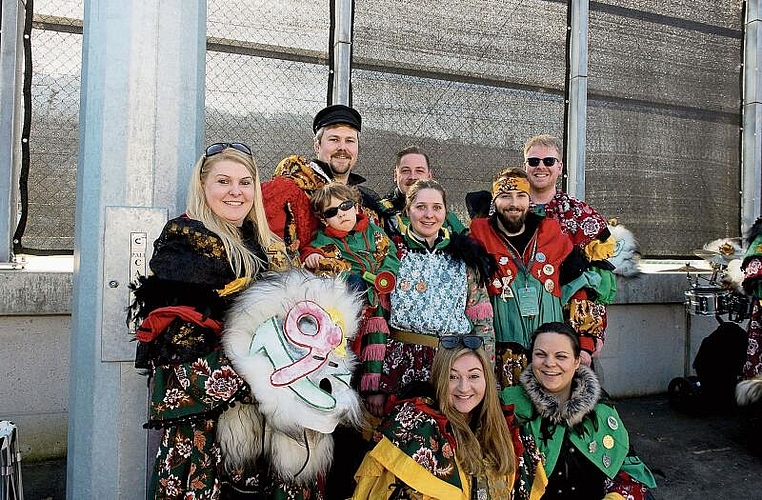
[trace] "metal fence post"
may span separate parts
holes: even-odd
[[[760,214],[760,194],[762,187],[762,70],[762,14],[760,10],[762,2],[758,0],[747,0],[746,5],[747,10],[744,29],[743,108],[743,118],[741,162],[741,233],[745,235]]]
[[[2,0],[1,32],[0,43],[0,218],[0,262],[9,262],[11,255],[11,240],[15,228],[18,198],[17,193],[18,165],[20,161],[20,139],[22,121],[21,90],[23,51],[22,40],[25,12],[24,2],[20,0]]]
[[[567,172],[566,192],[580,200],[585,198],[585,169],[587,94],[588,33],[589,1],[584,0],[570,2],[571,16],[569,83],[567,137],[565,165]]]
[[[335,67],[330,69],[334,72],[334,81],[331,98],[332,104],[340,104],[351,105],[351,67],[352,43],[353,0],[336,0],[335,18],[331,21],[335,23],[334,38],[331,42],[331,48]]]

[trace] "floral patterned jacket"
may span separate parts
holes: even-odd
[[[221,323],[232,295],[222,291],[232,282],[239,282],[229,265],[222,241],[199,221],[182,216],[167,222],[156,244],[150,264],[152,275],[140,280],[134,291],[136,299],[132,307],[132,318],[139,319],[151,318],[151,313],[165,311],[188,311],[204,318],[204,323],[189,318],[194,314],[178,314],[159,323],[161,327],[151,334],[149,342],[139,342],[136,358],[136,367],[150,370],[153,380],[148,427],[160,428],[216,416],[235,400],[243,397],[246,385],[234,370],[221,349],[220,340],[220,328],[211,328],[208,323]],[[268,257],[255,241],[253,225],[249,223],[242,228],[242,236],[251,250],[266,262]]]

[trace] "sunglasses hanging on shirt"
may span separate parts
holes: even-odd
[[[446,349],[451,349],[456,348],[459,344],[473,350],[477,349],[483,345],[484,341],[483,337],[476,335],[444,335],[440,337],[440,345]]]

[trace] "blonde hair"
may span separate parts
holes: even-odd
[[[511,434],[502,411],[496,388],[496,380],[491,366],[483,347],[473,350],[461,345],[451,349],[439,347],[433,361],[432,372],[432,382],[435,388],[440,410],[448,419],[457,445],[456,456],[469,474],[483,475],[485,462],[491,464],[500,475],[511,475],[516,471],[517,463]],[[451,405],[449,383],[450,371],[455,360],[469,353],[475,354],[481,363],[485,380],[485,391],[483,401],[474,409],[476,413],[476,431],[472,430],[467,416],[461,413]]]
[[[262,199],[260,178],[258,170],[252,156],[230,147],[212,156],[202,155],[197,161],[192,171],[187,194],[186,212],[189,217],[200,221],[208,229],[216,234],[222,242],[229,262],[236,275],[251,278],[267,267],[267,263],[252,253],[244,244],[241,238],[239,229],[232,223],[219,217],[212,211],[207,202],[204,189],[204,183],[208,174],[215,164],[226,160],[238,163],[246,167],[252,177],[255,193],[253,205],[246,218],[254,224],[257,243],[265,250],[277,239],[268,226]]]
[[[525,160],[530,149],[535,146],[541,146],[555,149],[559,160],[563,154],[563,149],[561,140],[554,136],[547,134],[541,134],[532,137],[525,142],[523,151]]]
[[[350,186],[337,182],[332,182],[323,186],[314,192],[310,200],[311,207],[316,217],[321,218],[324,211],[334,197],[341,201],[348,200],[353,200],[358,206],[360,203],[361,195],[355,187]]]

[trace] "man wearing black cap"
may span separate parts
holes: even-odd
[[[344,105],[331,105],[316,113],[313,123],[315,159],[311,160],[295,155],[283,159],[277,166],[272,181],[262,183],[263,198],[270,228],[277,234],[282,237],[292,251],[310,243],[314,231],[318,226],[318,221],[311,209],[309,199],[313,192],[329,182],[339,182],[357,187],[362,195],[363,210],[374,222],[378,222],[377,209],[379,197],[372,189],[360,185],[366,179],[351,171],[356,163],[359,150],[359,135],[361,128],[361,116],[355,109]]]

